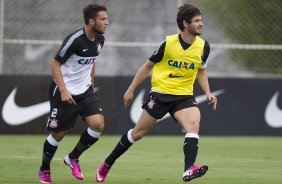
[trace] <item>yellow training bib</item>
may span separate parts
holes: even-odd
[[[165,94],[180,95],[193,95],[193,90],[194,82],[196,78],[197,74],[202,62],[201,57],[204,47],[205,41],[197,36],[195,41],[191,45],[188,49],[184,50],[182,47],[177,34],[166,37],[166,44],[163,59],[154,66],[151,80],[152,90],[160,92]]]

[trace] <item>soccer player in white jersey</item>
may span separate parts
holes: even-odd
[[[100,51],[104,44],[104,34],[109,24],[107,14],[107,10],[105,6],[95,4],[91,4],[85,7],[83,11],[85,26],[69,35],[65,38],[59,50],[51,63],[51,70],[54,79],[50,86],[49,94],[50,102],[50,112],[47,124],[47,128],[50,133],[45,142],[43,148],[43,152],[42,163],[39,170],[40,183],[52,184],[50,164],[53,157],[58,147],[59,142],[63,139],[69,129],[73,127],[79,115],[87,122],[88,127],[81,135],[79,140],[73,150],[64,157],[64,163],[71,168],[73,176],[79,180],[83,180],[84,176],[81,171],[79,164],[79,160],[80,155],[97,141],[104,128],[104,118],[100,102],[94,91],[94,83],[95,63]]]

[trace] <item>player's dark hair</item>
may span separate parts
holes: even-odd
[[[107,12],[107,10],[105,6],[96,4],[91,4],[87,6],[83,9],[83,12],[85,24],[88,24],[89,23],[89,19],[95,19],[97,16],[98,12],[103,11]]]
[[[196,7],[192,5],[186,4],[183,5],[178,8],[177,19],[176,18],[177,24],[178,26],[181,31],[185,30],[184,29],[183,21],[185,20],[186,21],[189,23],[191,23],[192,18],[196,16],[201,15],[201,14],[200,10]]]

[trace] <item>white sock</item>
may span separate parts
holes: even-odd
[[[195,133],[186,133],[185,137],[190,138],[195,138],[199,139],[199,135]]]
[[[94,138],[99,138],[99,136],[100,136],[102,132],[98,132],[94,131],[89,128],[88,127],[87,131],[90,136]]]
[[[59,142],[54,139],[51,134],[47,137],[47,141],[53,146],[58,146]]]
[[[132,130],[133,129],[130,129],[127,134],[127,137],[130,143],[134,144],[135,142],[133,139],[131,134]]]

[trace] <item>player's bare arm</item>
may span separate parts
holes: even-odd
[[[134,97],[134,92],[136,88],[140,85],[140,83],[144,81],[149,74],[153,68],[154,67],[154,63],[149,60],[147,62],[143,64],[136,74],[132,82],[128,88],[124,95],[124,105],[126,109],[129,104],[130,104]]]
[[[209,85],[208,78],[207,74],[206,69],[199,69],[198,74],[198,82],[201,88],[204,92],[206,95],[209,102],[209,104],[211,104],[213,109],[216,110],[217,104],[217,99],[210,91]]]
[[[61,99],[64,103],[65,102],[76,105],[76,103],[67,89],[65,83],[64,84],[62,73],[60,67],[61,67],[61,63],[59,61],[55,60],[53,60],[51,64],[51,70],[57,86],[58,86],[59,90],[61,94]]]
[[[91,82],[94,88],[95,80],[94,78],[95,74],[95,63],[93,63],[92,66],[91,75],[90,73],[91,77]]]

